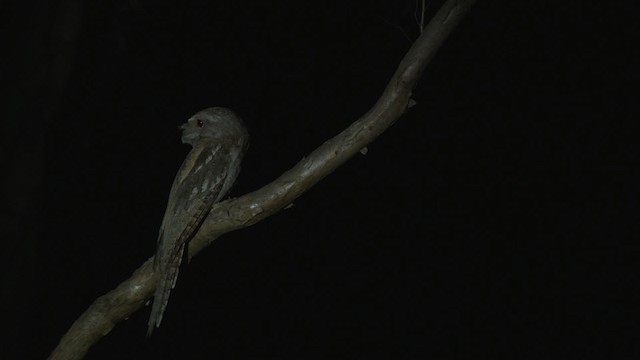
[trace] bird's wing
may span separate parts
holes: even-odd
[[[160,325],[164,311],[167,305],[171,290],[175,285],[186,244],[193,237],[214,203],[220,199],[228,189],[224,189],[228,176],[228,170],[233,157],[228,152],[220,151],[220,147],[214,148],[203,146],[195,146],[187,156],[176,176],[169,197],[168,204],[159,233],[158,245],[154,261],[154,269],[158,272],[160,277],[154,295],[154,300],[148,326],[148,334]]]

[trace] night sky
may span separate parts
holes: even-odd
[[[636,142],[637,100],[627,89],[637,84],[638,42],[627,39],[640,28],[626,23],[634,11],[628,8],[597,8],[584,1],[553,2],[479,1],[426,68],[412,96],[418,104],[371,145],[298,199],[293,206],[253,226],[223,236],[182,269],[161,326],[147,339],[148,306],[120,323],[88,352],[87,359],[372,358],[417,359],[607,357],[615,351],[638,356],[638,273],[638,203]],[[2,165],[2,327],[12,335],[3,338],[0,359],[45,359],[74,321],[96,298],[117,286],[153,254],[172,179],[190,147],[181,144],[178,126],[194,113],[210,106],[226,106],[239,113],[249,128],[252,142],[231,196],[237,197],[267,184],[373,106],[418,32],[414,1],[285,1],[267,2],[197,1],[182,3],[164,1],[74,2],[36,0],[31,8],[9,5],[2,16],[10,56],[3,58],[3,113],[0,154]],[[426,16],[432,16],[443,1],[431,1]]]

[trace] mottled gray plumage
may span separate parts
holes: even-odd
[[[171,290],[175,285],[184,251],[188,241],[193,237],[212,206],[228,193],[239,172],[242,157],[248,146],[249,135],[240,118],[229,109],[217,107],[206,109],[195,114],[182,127],[182,142],[191,145],[192,149],[187,156],[177,173],[170,192],[167,208],[160,228],[157,248],[154,260],[154,270],[160,274],[154,296],[154,300],[148,325],[148,335],[161,323]]]

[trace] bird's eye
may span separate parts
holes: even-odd
[[[205,125],[204,124],[203,120],[199,119],[197,119],[196,122],[197,127],[201,128]]]

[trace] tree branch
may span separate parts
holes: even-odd
[[[217,238],[225,233],[252,225],[276,213],[328,175],[376,138],[395,122],[412,104],[411,93],[424,68],[437,52],[441,45],[476,0],[448,0],[436,14],[405,56],[376,104],[364,115],[341,133],[323,144],[274,181],[258,190],[238,198],[225,201],[215,205],[198,232],[189,244],[189,254],[192,258]],[[157,276],[153,271],[151,258],[115,289],[100,297],[76,320],[49,357],[53,360],[83,358],[89,348],[103,336],[109,333],[116,323],[127,318],[144,305],[154,292]]]

